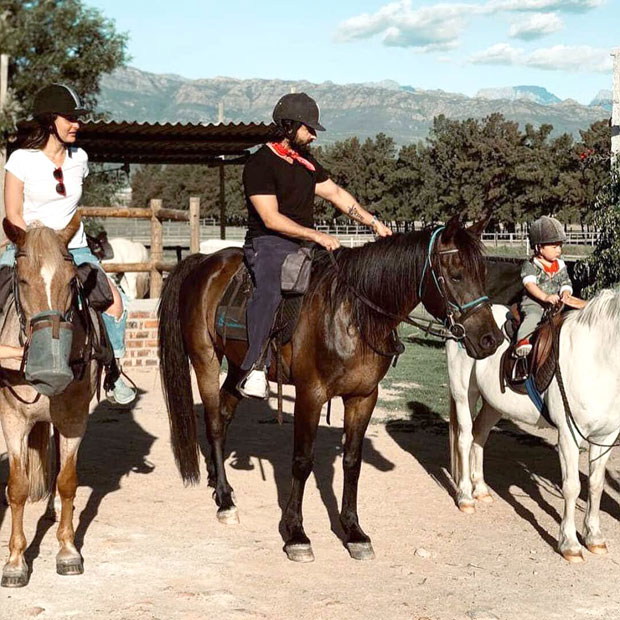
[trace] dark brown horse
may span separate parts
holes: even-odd
[[[393,235],[355,249],[340,249],[333,258],[324,253],[315,260],[310,287],[303,302],[300,319],[290,343],[282,349],[287,382],[295,385],[293,478],[291,494],[283,518],[286,534],[285,552],[294,561],[312,561],[312,549],[302,523],[302,502],[305,483],[312,470],[314,441],[322,407],[332,397],[341,396],[344,402],[344,486],[341,515],[345,545],[354,559],[368,559],[374,556],[370,539],[360,527],[357,512],[357,493],[363,438],[377,399],[378,384],[388,369],[396,347],[393,332],[401,320],[420,302],[460,338],[470,355],[478,360],[493,353],[502,340],[483,290],[485,272],[479,236],[483,223],[464,230],[456,218],[440,229]],[[159,344],[163,387],[170,419],[173,451],[184,482],[195,483],[199,480],[199,457],[188,358],[196,372],[211,450],[208,482],[214,486],[219,519],[223,522],[237,522],[237,510],[224,468],[224,447],[226,431],[241,397],[236,388],[247,343],[220,339],[215,330],[215,310],[230,280],[243,259],[241,250],[229,248],[208,256],[192,255],[181,262],[165,283],[160,306]],[[224,355],[228,361],[228,373],[223,386],[219,387],[220,364]]]

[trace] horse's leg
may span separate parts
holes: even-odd
[[[471,451],[471,478],[473,486],[473,498],[482,502],[489,503],[493,501],[490,491],[484,480],[484,448],[490,432],[493,427],[501,418],[501,414],[487,403],[483,401],[483,406],[475,419],[473,429],[473,443]]]
[[[579,448],[576,444],[568,428],[564,425],[560,430],[558,445],[562,476],[562,491],[564,499],[564,511],[559,533],[558,550],[567,561],[577,563],[583,561],[582,549],[577,537],[575,522],[576,501],[580,492],[579,469],[578,459],[579,455]]]
[[[605,472],[605,467],[611,453],[611,448],[606,448],[590,444],[589,455],[589,478],[588,501],[584,522],[584,537],[586,546],[589,551],[596,554],[607,554],[607,547],[604,538],[600,530],[600,501],[604,486]],[[597,443],[612,445],[617,436],[617,432],[603,439],[597,439]]]
[[[284,512],[283,521],[287,537],[284,549],[290,560],[301,562],[309,562],[314,560],[311,544],[305,533],[303,526],[302,506],[305,483],[312,470],[313,464],[313,446],[320,418],[322,402],[318,401],[309,386],[305,386],[309,389],[297,391],[294,413],[294,449],[292,471],[292,484],[291,493]]]
[[[345,535],[345,544],[352,558],[360,560],[374,559],[375,556],[370,539],[360,527],[357,510],[357,497],[359,477],[361,469],[363,442],[366,430],[377,400],[378,390],[375,388],[371,395],[364,397],[352,397],[344,399],[344,430],[345,434],[344,443],[344,456],[343,460],[344,480],[342,506],[340,518]]]
[[[450,410],[450,419],[452,470],[457,489],[456,502],[459,509],[465,513],[473,513],[475,508],[470,471],[470,455],[472,443],[472,429],[473,423],[472,419],[479,395],[478,391],[472,389],[451,395]]]
[[[230,388],[230,383],[225,383],[220,392],[219,381],[220,361],[212,350],[201,354],[199,359],[192,360],[198,381],[198,385],[204,407],[204,412],[207,435],[211,450],[208,466],[210,484],[214,482],[215,489],[214,494],[215,500],[218,507],[217,518],[222,523],[230,524],[239,522],[238,512],[233,497],[233,490],[227,480],[224,463],[225,453],[225,438],[227,429],[239,399]]]
[[[83,573],[83,560],[74,543],[75,534],[73,523],[74,502],[77,486],[77,474],[76,467],[78,450],[83,434],[78,432],[76,436],[66,437],[61,430],[60,443],[60,469],[57,480],[57,487],[61,502],[61,511],[57,534],[57,538],[60,545],[60,549],[56,557],[56,570],[59,575],[78,575]]]
[[[24,587],[28,582],[28,568],[24,558],[24,552],[26,548],[26,540],[23,529],[23,516],[24,508],[29,492],[29,484],[26,467],[26,438],[30,429],[24,421],[11,419],[11,425],[10,432],[7,432],[7,425],[3,425],[9,461],[10,469],[7,491],[7,495],[11,511],[11,534],[9,542],[9,558],[3,569],[1,583],[2,587]]]

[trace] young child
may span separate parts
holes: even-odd
[[[526,357],[532,349],[529,338],[541,321],[545,305],[556,305],[561,302],[575,308],[581,308],[586,303],[572,295],[572,284],[565,263],[560,258],[566,237],[561,223],[553,217],[543,216],[532,223],[529,234],[531,247],[535,250],[533,257],[523,263],[521,275],[525,291],[520,305],[522,320],[517,333],[517,345],[515,352],[517,356]]]

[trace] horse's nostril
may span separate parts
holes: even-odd
[[[485,334],[481,339],[481,346],[485,349],[490,349],[494,347],[495,345],[495,339],[492,334]]]

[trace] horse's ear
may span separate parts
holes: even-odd
[[[445,233],[441,236],[445,239],[449,239],[453,237],[458,229],[462,227],[461,220],[460,222],[460,217],[458,214],[453,216],[446,222],[445,227]]]
[[[76,212],[72,218],[67,226],[63,229],[56,232],[61,241],[66,247],[80,227],[81,221],[80,215]]]
[[[481,238],[492,218],[492,214],[491,210],[487,210],[482,216],[480,220],[476,221],[473,225],[468,228],[468,230],[471,234]]]
[[[20,227],[13,224],[5,217],[3,220],[3,228],[5,233],[9,240],[13,243],[18,247],[22,247],[25,241],[26,231]]]

